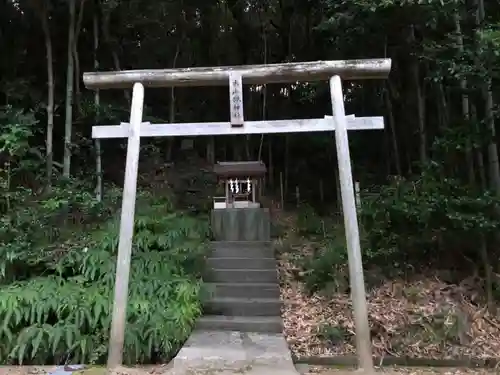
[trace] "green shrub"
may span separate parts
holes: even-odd
[[[0,258],[4,284],[0,288],[0,359],[2,363],[25,363],[42,364],[68,362],[86,363],[102,362],[107,352],[113,295],[118,237],[118,220],[107,212],[105,222],[97,219],[111,207],[108,203],[97,203],[89,196],[69,196],[67,200],[59,203],[53,196],[2,217],[0,224]],[[187,337],[195,320],[201,312],[199,300],[201,271],[203,264],[204,242],[207,237],[208,222],[182,213],[169,211],[169,204],[160,204],[141,198],[138,202],[132,258],[124,358],[129,363],[151,362],[158,359],[167,360],[179,347]],[[78,208],[88,210],[83,216],[87,219],[93,217],[93,224],[88,231],[79,232],[80,225],[63,227],[51,241],[42,241],[52,225],[64,207]],[[55,214],[41,216],[51,212]]]
[[[302,270],[302,277],[306,287],[309,291],[314,292],[325,289],[327,286],[336,290],[342,289],[345,280],[345,267],[347,263],[347,254],[344,241],[330,239],[326,239],[318,244],[318,248],[312,255],[304,257],[299,260],[299,265]]]
[[[325,234],[325,223],[312,206],[304,204],[300,206],[297,218],[297,227],[299,234],[306,235],[320,235]]]
[[[476,250],[479,236],[487,236],[500,225],[497,214],[499,205],[498,199],[488,192],[475,190],[455,179],[441,178],[438,170],[431,165],[416,179],[399,179],[391,181],[388,185],[376,187],[370,191],[364,200],[361,214],[363,225],[368,234],[368,250],[372,255],[372,260],[388,265],[397,265],[401,259],[412,259],[416,261],[423,259],[435,259],[437,254],[446,250],[461,251],[473,250],[471,257],[477,256]]]

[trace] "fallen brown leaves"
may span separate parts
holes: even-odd
[[[497,357],[500,353],[500,319],[488,313],[484,307],[475,305],[477,294],[465,283],[461,285],[453,285],[447,284],[437,278],[421,278],[410,281],[388,281],[368,292],[367,296],[374,354],[378,356],[405,356],[421,358],[445,359],[456,358],[488,358]],[[353,339],[355,330],[352,314],[352,306],[349,295],[341,293],[334,293],[328,297],[317,294],[308,295],[301,284],[295,280],[296,268],[291,260],[291,254],[281,254],[280,265],[281,292],[284,303],[283,314],[286,337],[293,353],[298,356],[321,356],[353,354],[355,350]],[[333,342],[320,335],[318,329],[322,326],[327,326],[346,333],[346,339]]]
[[[390,367],[389,367],[387,368],[377,369],[377,374],[398,375],[467,375],[471,374],[478,375],[489,375],[498,374],[494,370],[474,369],[441,368],[443,369],[422,368]],[[365,375],[361,372],[353,371],[348,371],[344,369],[318,368],[314,368],[307,374],[336,375]]]

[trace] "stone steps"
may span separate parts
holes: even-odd
[[[281,317],[271,316],[255,316],[251,317],[245,316],[234,316],[212,315],[206,316],[199,319],[195,329],[204,330],[237,331],[247,332],[270,333],[281,333],[283,329],[283,323]]]
[[[278,281],[277,273],[276,269],[270,269],[266,270],[258,269],[212,269],[206,274],[205,280],[209,282],[224,283],[277,283]]]
[[[280,300],[278,277],[274,252],[269,241],[213,241],[212,250],[207,260],[208,269],[204,278],[207,283],[208,290],[210,296],[204,306],[205,315],[198,321],[197,329],[217,331],[230,331],[272,333],[281,333],[283,328],[281,313],[282,302]]]
[[[212,298],[205,304],[204,311],[209,315],[240,316],[280,316],[282,303],[279,299],[273,298]]]
[[[271,241],[214,241],[212,244],[212,250],[210,258],[275,258],[274,251],[271,246]]]
[[[208,283],[206,285],[210,295],[216,298],[271,298],[280,299],[280,293],[279,286],[275,283]]]
[[[242,257],[244,258],[226,257],[218,257],[216,258],[211,258],[207,259],[207,264],[209,269],[230,270],[240,269],[269,270],[276,270],[276,262],[275,258],[250,258]]]

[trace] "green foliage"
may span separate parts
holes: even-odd
[[[388,184],[371,187],[362,193],[362,208],[360,212],[360,227],[361,245],[363,261],[371,267],[381,267],[386,275],[406,269],[411,264],[426,264],[437,259],[440,253],[447,251],[457,251],[476,261],[481,259],[477,247],[478,239],[492,235],[500,224],[498,213],[500,208],[500,200],[489,192],[481,190],[456,178],[449,178],[442,165],[431,160],[428,164],[424,165],[421,173],[413,178],[392,178]],[[344,232],[339,224],[318,216],[311,207],[303,207],[298,216],[299,232],[313,242],[313,254],[300,259],[301,274],[308,289],[312,291],[327,290],[334,291],[345,290],[348,278],[346,271],[347,258]],[[433,146],[434,155],[445,155],[452,156],[454,151],[463,147],[464,138],[456,132],[446,132],[444,136],[437,139]]]
[[[61,191],[56,188],[51,196],[20,208],[18,213],[2,216],[0,238],[0,257],[2,273],[2,284],[0,291],[0,362],[5,363],[59,363],[68,361],[81,363],[102,362],[107,350],[118,235],[118,221],[111,213],[116,205],[115,199],[102,203],[96,202],[88,192],[66,185]],[[144,362],[168,358],[188,336],[192,325],[199,314],[200,273],[203,263],[204,242],[207,236],[207,222],[182,213],[169,212],[170,205],[153,201],[144,195],[138,202],[132,258],[124,358],[130,363]],[[86,227],[79,222],[74,226],[67,222],[53,238],[43,242],[43,237],[48,235],[59,216],[67,217],[76,208],[89,223]]]
[[[314,292],[327,289],[331,291],[336,290],[342,290],[346,288],[346,279],[345,274],[347,262],[347,253],[344,234],[343,227],[330,218],[323,218],[318,215],[311,206],[304,205],[299,212],[297,219],[298,231],[310,241],[314,241],[308,246],[312,246],[313,250],[312,254],[297,259],[298,266],[302,269],[301,276],[305,285],[309,291]]]
[[[325,323],[318,325],[317,331],[317,335],[319,339],[325,342],[329,342],[332,345],[336,345],[341,344],[351,339],[351,336],[348,331],[344,327],[340,326],[336,326]]]
[[[35,131],[34,127],[37,123],[33,112],[14,108],[8,105],[0,108],[0,127],[2,130],[0,133],[0,174],[0,210],[9,210],[12,204],[13,194],[11,190],[12,186],[12,177],[14,173],[25,167],[27,163],[23,162],[23,158],[30,150],[29,142]]]
[[[297,227],[299,234],[306,235],[324,235],[326,230],[324,221],[317,213],[312,206],[305,204],[299,208],[297,219]]]
[[[0,134],[0,152],[5,153],[11,157],[19,157],[26,153],[29,147],[29,139],[34,133],[34,127],[38,122],[35,118],[33,112],[25,112],[22,110],[13,108],[12,106],[6,106],[0,109],[0,126],[2,130]]]
[[[302,275],[305,285],[309,291],[313,292],[326,289],[332,290],[339,290],[345,287],[344,281],[345,271],[345,267],[347,263],[347,254],[344,241],[330,239],[326,239],[317,244],[318,247],[313,255],[307,256],[299,260],[299,265],[303,271]]]
[[[500,201],[493,193],[476,188],[456,178],[447,177],[448,173],[440,163],[432,160],[424,166],[420,175],[413,178],[393,178],[388,185],[368,189],[363,193],[362,221],[365,229],[369,235],[369,245],[373,253],[384,259],[391,255],[402,254],[408,256],[429,257],[436,250],[448,250],[458,245],[466,250],[476,249],[477,240],[482,236],[487,236],[495,231],[499,224],[498,212]],[[453,141],[438,138],[434,145],[434,154],[443,155],[443,148],[449,152],[450,148],[457,148]]]

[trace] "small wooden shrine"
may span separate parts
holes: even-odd
[[[214,197],[214,204],[211,215],[211,224],[213,237],[217,241],[270,241],[270,217],[269,210],[261,207],[259,200],[262,186],[261,182],[266,172],[265,164],[259,161],[251,161],[247,162],[220,162],[214,165],[213,170],[224,189],[225,197]]]
[[[224,187],[225,193],[225,197],[214,197],[214,209],[243,208],[260,208],[259,202],[261,190],[261,182],[267,171],[265,164],[260,161],[248,161],[246,162],[219,162],[215,164],[213,170],[219,181]]]

